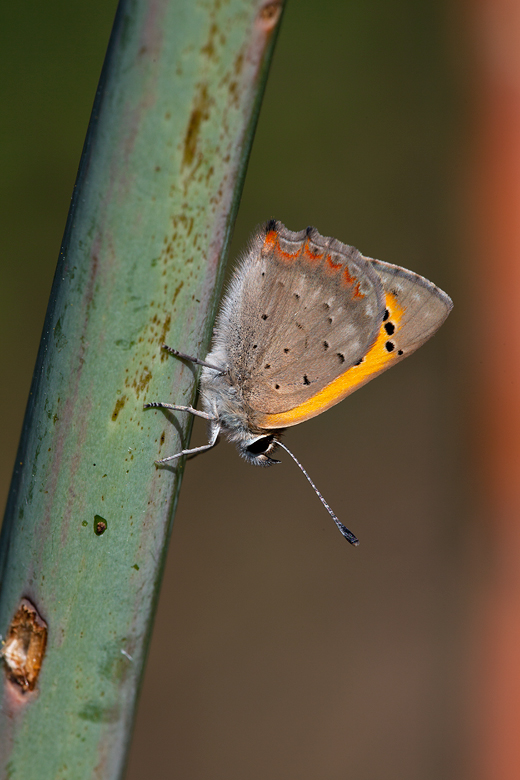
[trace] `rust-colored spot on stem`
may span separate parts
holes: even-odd
[[[100,516],[96,514],[94,517],[94,533],[98,536],[102,536],[107,529],[108,525],[107,520]]]
[[[1,655],[5,665],[7,675],[10,680],[19,685],[23,692],[33,690],[37,681],[45,652],[47,640],[47,624],[41,617],[36,608],[27,598],[21,600],[20,605],[11,622]]]
[[[201,84],[194,101],[194,106],[191,113],[184,140],[183,163],[183,167],[192,165],[196,152],[200,128],[201,123],[209,118],[209,106],[210,102],[206,84]]]
[[[279,19],[282,8],[282,4],[281,0],[272,0],[271,2],[267,2],[260,10],[258,16],[259,20],[264,28],[264,29],[269,30],[275,26]]]
[[[126,402],[127,398],[126,395],[122,395],[116,402],[112,415],[112,421],[116,421],[117,417],[118,417],[119,413],[124,406]]]

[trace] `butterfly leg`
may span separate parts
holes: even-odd
[[[156,408],[163,408],[175,411],[183,411],[210,421],[214,421],[217,419],[214,415],[195,409],[190,406],[185,406],[177,405],[161,402],[152,402],[144,405],[143,409]]]
[[[221,427],[215,426],[212,432],[210,442],[206,445],[182,451],[174,455],[155,461],[156,464],[164,464],[181,457],[195,455],[213,448],[217,444],[220,428]]]
[[[187,360],[197,365],[203,366],[217,371],[222,374],[226,372],[221,368],[208,363],[198,358],[190,356],[175,349],[163,343],[162,349],[173,355],[182,359]]]

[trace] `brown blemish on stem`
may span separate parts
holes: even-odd
[[[238,55],[235,60],[234,67],[234,72],[237,77],[241,74],[243,68],[244,62],[244,55],[242,51],[238,54]]]
[[[23,692],[32,691],[36,685],[44,656],[47,642],[47,624],[41,617],[36,608],[27,598],[21,600],[20,605],[11,622],[1,654],[5,666],[7,677],[21,688]]]
[[[172,308],[175,304],[176,300],[181,290],[184,285],[184,281],[181,281],[175,290],[171,301],[171,306]]]
[[[116,421],[117,417],[118,417],[119,413],[124,406],[126,402],[127,398],[126,395],[122,395],[116,402],[112,415],[112,421]]]
[[[210,59],[216,59],[215,52],[215,39],[218,33],[218,29],[217,24],[213,23],[210,28],[208,40],[206,44],[201,48],[201,53],[205,55]]]
[[[194,101],[194,107],[191,113],[184,141],[183,166],[190,166],[193,162],[195,155],[201,123],[209,118],[209,102],[207,86],[204,84],[199,85],[198,92]]]
[[[94,517],[94,533],[98,536],[102,536],[107,529],[108,525],[107,520],[100,516],[96,514]]]
[[[169,331],[171,322],[171,317],[168,313],[165,318],[160,335],[159,340],[161,344],[166,341],[166,337]],[[184,282],[181,282],[177,289],[176,294],[174,297],[173,302],[174,304],[178,293]]]
[[[147,366],[145,366],[142,371],[138,379],[133,381],[132,385],[136,392],[136,397],[139,398],[142,393],[144,393],[148,385],[152,378],[152,375]]]
[[[266,3],[260,10],[258,16],[258,21],[265,31],[270,31],[277,23],[280,17],[282,6],[282,0],[275,0]]]

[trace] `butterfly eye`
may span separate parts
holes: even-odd
[[[273,436],[266,436],[256,440],[252,443],[246,448],[249,453],[253,455],[259,455],[265,453],[269,448],[273,440]]]

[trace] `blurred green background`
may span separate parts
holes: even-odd
[[[226,780],[286,779],[429,780],[458,776],[465,730],[464,708],[466,633],[470,579],[465,489],[460,332],[465,305],[460,287],[460,205],[463,60],[455,34],[458,23],[446,6],[433,0],[294,0],[288,3],[259,122],[233,242],[235,256],[256,224],[274,215],[294,231],[311,224],[370,255],[421,272],[453,296],[456,308],[435,339],[404,363],[325,414],[290,431],[286,438],[338,515],[362,540],[357,551],[345,543],[292,461],[282,454],[283,465],[267,470],[250,468],[228,444],[187,464],[126,779],[145,777]],[[0,316],[2,441],[0,478],[1,502],[5,502],[48,297],[87,124],[115,10],[116,2],[8,4],[2,7],[1,85],[2,93],[1,154],[2,274]],[[205,439],[204,425],[195,425],[194,443]]]

